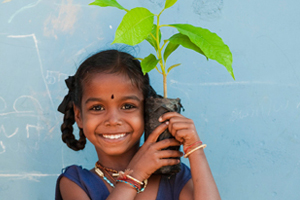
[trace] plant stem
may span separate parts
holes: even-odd
[[[167,74],[163,74],[163,86],[164,94],[164,98],[167,98]]]
[[[165,64],[163,59],[162,58],[161,52],[164,45],[161,47],[160,48],[159,37],[159,28],[160,30],[159,20],[161,13],[165,10],[162,10],[157,16],[157,24],[156,35],[156,39],[158,50],[157,55],[159,60],[159,64],[161,67],[163,78],[163,93],[164,98],[167,98],[167,75],[165,69]]]

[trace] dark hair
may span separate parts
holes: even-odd
[[[70,148],[76,151],[84,149],[86,142],[86,138],[84,134],[82,129],[80,129],[79,134],[80,137],[77,141],[73,133],[73,124],[75,123],[75,119],[73,107],[73,103],[81,109],[81,103],[83,91],[83,85],[90,80],[91,76],[97,73],[109,73],[114,74],[114,73],[127,75],[134,85],[138,87],[142,92],[145,98],[152,96],[156,96],[156,93],[150,85],[148,73],[144,75],[141,69],[140,62],[131,55],[127,53],[116,50],[105,50],[107,51],[102,51],[93,55],[84,61],[79,67],[75,75],[66,80],[67,85],[69,89],[69,93],[61,104],[58,109],[60,112],[64,113],[64,121],[61,127],[62,135],[62,139],[68,146]]]

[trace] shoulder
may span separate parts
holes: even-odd
[[[85,199],[87,196],[90,200],[94,195],[105,194],[107,192],[104,184],[100,178],[95,174],[88,170],[76,165],[72,165],[64,169],[63,170],[62,174],[58,177],[56,187],[56,199],[62,199],[61,197],[63,196],[65,200],[65,195],[78,195],[81,199]],[[71,200],[74,197],[70,197]],[[95,193],[98,192],[97,194]]]
[[[56,185],[56,190],[55,199],[58,200],[65,198],[63,199],[68,199],[68,198],[65,194],[74,193],[78,195],[77,193],[81,193],[83,194],[85,193],[81,183],[80,177],[83,171],[82,167],[81,166],[73,165],[62,169],[62,174],[58,177]],[[72,191],[71,189],[72,187]]]

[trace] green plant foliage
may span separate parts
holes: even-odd
[[[157,40],[156,42],[157,34],[156,36],[157,32],[157,26],[158,25],[154,24],[153,25],[151,32],[146,39],[155,49],[156,50],[158,50],[159,47],[157,45]],[[161,32],[159,29],[159,44],[161,40]]]
[[[169,73],[171,69],[175,68],[176,67],[182,65],[180,63],[178,64],[173,65],[168,68],[167,73]]]
[[[150,55],[143,59],[141,63],[142,70],[144,74],[144,75],[149,72],[153,69],[155,68],[159,61],[160,60],[157,60],[155,56],[152,54],[150,54]]]
[[[174,5],[177,1],[178,0],[166,0],[164,9],[166,9]]]
[[[95,0],[95,1],[89,4],[90,5],[96,5],[102,7],[107,7],[109,6],[118,8],[122,10],[127,10],[119,4],[116,0]]]
[[[148,9],[141,7],[136,7],[129,11],[124,8],[115,0],[96,0],[89,5],[97,5],[102,7],[111,6],[127,11],[116,31],[113,43],[122,43],[133,46],[138,44],[144,40],[148,41],[150,45],[154,47],[156,55],[151,54],[145,58],[141,58],[141,66],[144,74],[149,72],[155,68],[162,74],[164,87],[164,97],[167,98],[167,83],[166,78],[170,71],[171,70],[180,65],[181,64],[175,64],[167,68],[166,62],[169,57],[180,45],[184,47],[195,51],[209,59],[215,60],[224,66],[235,80],[232,67],[232,55],[229,48],[217,34],[213,33],[206,29],[188,24],[172,24],[170,25],[166,24],[160,25],[160,17],[164,10],[173,6],[178,0],[165,0],[165,6],[159,14],[152,14]],[[161,28],[170,27],[177,29],[179,33],[177,33],[172,36],[161,45],[161,39],[162,35]],[[156,17],[156,22],[154,25],[154,17]]]
[[[184,35],[180,33],[176,33],[178,34],[174,34],[171,38],[169,38],[170,43],[174,44],[174,45],[178,44],[176,45],[181,45],[186,48],[191,49],[205,56],[205,55],[201,49],[196,45],[192,42],[191,41],[188,36]]]
[[[204,55],[210,59],[215,60],[226,67],[227,70],[231,75],[235,80],[232,67],[232,55],[229,48],[217,34],[213,33],[206,29],[200,27],[196,27],[189,24],[173,24],[170,26],[174,26],[181,34],[188,36],[191,41],[203,51]]]
[[[170,54],[176,50],[179,46],[179,44],[176,44],[169,42],[166,48],[165,49],[164,54],[163,58],[164,56],[164,61],[166,62],[168,57],[169,57]]]
[[[148,9],[140,7],[137,7],[127,12],[119,26],[116,31],[115,36],[113,43],[122,43],[134,46],[135,45],[141,42],[147,38],[150,33],[152,29],[154,18],[154,14],[151,13]]]

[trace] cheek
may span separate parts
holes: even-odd
[[[143,114],[139,113],[138,115],[132,116],[130,117],[132,126],[136,129],[137,129],[142,132],[144,131],[144,119]]]

